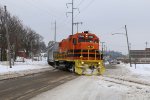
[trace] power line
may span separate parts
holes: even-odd
[[[47,13],[45,13],[52,17],[52,18],[55,18],[55,19],[57,18],[57,20],[63,20],[63,22],[66,21],[66,19],[64,21],[62,17],[62,14],[61,15],[60,14],[58,18],[56,14],[54,14],[55,12],[54,11],[51,11],[51,12],[45,9],[39,7],[39,6],[35,5],[37,3],[33,2],[32,0],[28,1],[28,0],[25,0],[25,2],[28,2],[28,4],[32,5],[32,7],[38,8],[37,9],[41,10]],[[64,14],[64,13],[63,13]]]
[[[86,10],[90,7],[91,4],[92,6],[92,2],[93,4],[95,0],[91,0],[87,5],[87,7],[86,5],[83,9],[79,10],[82,11],[82,12]],[[78,14],[74,17],[76,18],[79,14]],[[83,1],[84,1],[85,0],[83,0]]]
[[[91,0],[91,3],[90,1],[86,7],[85,6],[83,10],[85,10],[93,4],[95,0]]]
[[[72,7],[72,11],[71,12],[67,12],[66,15],[66,17],[68,13],[71,13],[72,15],[72,36],[74,32],[74,10],[77,9],[78,9],[79,12],[79,9],[78,8],[74,8],[74,0],[71,1],[73,2],[69,3],[67,3],[66,5],[68,9],[68,4],[70,4]]]
[[[77,6],[78,7],[86,0],[81,0]]]
[[[78,3],[77,7],[78,7],[86,0],[82,0]],[[65,19],[60,23],[62,24],[64,22],[68,22],[69,20],[67,18]],[[64,25],[65,24],[61,25],[61,27],[62,27],[66,26]],[[76,17],[75,15],[74,20]],[[78,11],[80,12],[79,9]],[[78,12],[78,14],[79,14],[79,13]],[[59,26],[59,27],[60,27],[60,26]]]
[[[63,19],[61,14],[59,18],[55,15],[54,15],[48,11],[37,6],[35,4],[33,1],[25,1],[32,5],[36,8],[37,8],[47,13],[48,14],[50,15],[48,16],[52,16],[56,18],[56,16],[58,20],[62,20],[61,22],[61,24],[65,22],[65,24],[68,24],[66,22],[69,22],[68,18],[65,18],[64,20],[61,19]],[[66,25],[62,24],[64,25],[59,26],[61,25],[58,26],[57,24],[57,28],[61,27],[65,27]],[[33,5],[33,3],[34,3],[34,4]]]
[[[34,2],[30,0],[31,1],[25,0],[24,1],[31,5],[33,6],[31,7],[34,7],[45,12],[51,16],[58,17],[52,13],[51,13],[47,10],[41,8],[35,5],[35,2]]]
[[[33,1],[26,1],[29,4],[32,5],[32,7],[36,8],[43,11],[46,12],[46,14],[48,14],[49,16],[51,16],[51,17],[55,17],[56,19],[58,19],[58,20],[62,20],[61,22],[61,24],[64,23],[63,25],[60,25],[58,26],[58,24],[57,24],[57,28],[59,28],[59,27],[65,27],[66,25],[64,25],[64,24],[68,24],[66,22],[69,22],[68,19],[66,18],[63,20],[62,15],[61,14],[59,18],[55,15],[49,12],[48,10],[43,9],[35,5],[35,3]],[[63,14],[64,14],[64,13]],[[57,18],[56,17],[57,17]],[[65,22],[65,23],[64,22]]]

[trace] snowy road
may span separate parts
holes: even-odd
[[[150,81],[143,78],[144,77],[139,78],[140,76],[141,75],[131,73],[129,69],[128,71],[128,68],[122,67],[122,65],[118,66],[109,66],[104,76],[82,76],[78,78],[66,83],[59,86],[53,89],[43,93],[31,99],[32,100],[150,100]]]
[[[51,71],[41,72],[43,73],[29,75],[22,77],[18,77],[18,78],[6,80],[0,81],[0,100],[27,100],[32,97],[41,93],[52,89],[59,85],[64,83],[77,77],[77,76],[68,72],[66,72],[55,70],[49,70]]]
[[[96,76],[88,77],[82,76],[78,78],[60,86],[52,90],[39,95],[32,99],[30,100],[150,100],[150,87],[129,82],[121,82],[111,81],[107,79],[109,78],[99,77],[94,77]]]

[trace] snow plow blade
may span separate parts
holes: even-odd
[[[89,61],[91,60],[87,60],[85,61],[75,61],[75,73],[79,74],[80,75],[101,75],[105,72],[105,68],[103,64],[103,60],[96,60],[92,61],[94,60]]]

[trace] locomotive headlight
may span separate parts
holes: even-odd
[[[102,63],[99,62],[98,64],[100,65]]]
[[[87,39],[88,35],[87,33],[85,37],[86,37]]]
[[[81,62],[81,64],[84,64],[84,62]]]

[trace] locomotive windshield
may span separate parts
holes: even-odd
[[[86,42],[93,42],[93,40],[91,39],[86,39]]]
[[[94,40],[94,36],[92,35],[85,36],[83,35],[79,35],[78,38],[78,42],[96,42]]]
[[[95,37],[93,36],[88,36],[89,39],[93,39]]]
[[[93,39],[87,38],[78,38],[78,42],[93,42]]]
[[[81,38],[84,38],[84,35],[80,35],[77,37]]]

